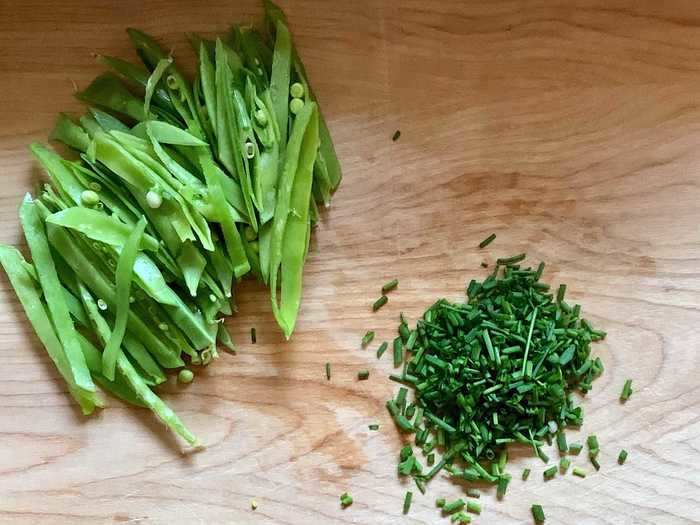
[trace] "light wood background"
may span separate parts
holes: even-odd
[[[520,456],[510,467],[515,476],[504,502],[496,502],[491,489],[482,497],[484,511],[473,523],[530,524],[530,504],[543,504],[549,524],[688,524],[700,522],[700,269],[700,2],[619,0],[499,1],[354,0],[350,2],[285,1],[294,36],[330,124],[345,171],[345,180],[316,234],[306,270],[303,307],[293,342],[284,343],[271,317],[266,291],[251,281],[239,286],[240,313],[229,322],[241,346],[238,356],[226,356],[199,374],[191,387],[166,387],[164,397],[208,447],[189,456],[149,413],[116,403],[93,418],[81,418],[29,327],[3,275],[0,290],[0,523],[35,524],[131,523],[178,524],[318,523],[329,524],[449,523],[434,508],[435,497],[457,497],[462,489],[438,478],[424,497],[395,474],[400,440],[382,405],[394,390],[388,352],[381,363],[358,343],[366,329],[376,329],[379,341],[393,338],[400,310],[414,320],[436,297],[461,298],[466,281],[485,274],[479,262],[522,251],[547,262],[546,280],[568,283],[571,295],[610,337],[595,347],[607,369],[583,404],[587,415],[581,437],[596,432],[602,445],[602,469],[583,480],[569,475],[543,484],[539,460]],[[134,25],[154,34],[192,64],[184,31],[213,34],[234,21],[259,19],[260,9],[254,1],[60,2],[0,0],[0,242],[21,244],[16,211],[22,195],[36,184],[39,174],[26,149],[31,140],[45,140],[57,112],[81,108],[72,98],[73,84],[84,87],[100,70],[93,53],[133,57],[123,28]],[[402,281],[385,308],[373,315],[369,308],[383,282],[394,276]],[[623,406],[616,400],[626,377],[634,378],[634,396]],[[400,515],[405,488],[414,490],[414,506],[407,518]],[[476,244],[494,230],[499,238],[488,250],[478,251]],[[341,511],[337,497],[347,490],[356,498],[353,506]],[[614,459],[622,446],[631,454],[622,468]],[[518,479],[524,465],[535,469],[528,483]],[[357,370],[370,368],[370,381],[356,382]],[[258,345],[249,344],[249,327],[257,327]],[[332,362],[333,380],[325,381],[324,362]],[[373,421],[382,424],[379,433],[366,429]],[[396,128],[403,132],[399,142],[390,141]]]

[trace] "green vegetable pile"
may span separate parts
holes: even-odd
[[[408,388],[401,387],[396,398],[387,401],[387,407],[399,429],[406,433],[415,433],[415,444],[427,456],[429,465],[434,461],[433,450],[441,450],[442,458],[425,471],[409,445],[402,450],[399,474],[413,477],[420,489],[444,468],[455,478],[496,484],[499,498],[504,495],[511,477],[506,471],[508,443],[527,444],[545,463],[549,460],[541,449],[545,440],[556,438],[561,452],[566,452],[565,428],[582,425],[583,411],[573,400],[573,391],[587,392],[603,369],[601,359],[591,357],[591,343],[605,337],[605,333],[594,329],[581,315],[581,306],[566,303],[564,284],[554,294],[540,281],[544,268],[543,262],[537,269],[521,267],[525,254],[497,260],[495,270],[482,282],[473,281],[468,285],[466,302],[457,304],[441,299],[426,311],[414,330],[410,330],[403,317],[394,346],[394,363],[404,366],[402,373],[391,378],[413,389],[416,401],[408,402]]]
[[[78,122],[62,114],[51,137],[75,149],[80,160],[66,160],[39,143],[30,148],[51,179],[36,198],[26,196],[19,213],[31,257],[30,263],[13,247],[0,246],[0,260],[35,330],[85,415],[104,405],[95,385],[135,405],[148,407],[189,444],[197,445],[197,439],[151,389],[167,380],[165,370],[181,368],[186,364],[207,364],[217,356],[217,343],[235,349],[221,319],[234,311],[232,286],[249,272],[269,286],[273,312],[287,339],[293,332],[300,304],[303,268],[312,227],[319,218],[318,204],[327,206],[342,177],[331,139],[280,9],[266,0],[264,29],[234,26],[226,36],[212,41],[193,36],[192,41],[200,62],[193,83],[188,80],[152,37],[131,28],[127,32],[146,68],[112,57],[100,58],[112,71],[99,76],[77,97],[91,106]],[[189,370],[179,375],[183,384],[193,380]]]

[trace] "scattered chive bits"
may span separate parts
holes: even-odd
[[[481,494],[479,490],[474,488],[467,488],[466,492],[467,496],[475,498],[480,498]]]
[[[553,479],[556,475],[557,471],[557,466],[553,466],[549,468],[548,468],[543,472],[543,476],[544,480],[549,480]]]
[[[618,457],[617,462],[618,460],[618,464],[623,465],[627,459],[628,453],[626,450],[622,449],[619,454]]]
[[[381,297],[374,302],[372,306],[372,310],[375,312],[377,311],[388,302],[388,298],[386,295],[382,295]]]
[[[544,523],[545,521],[545,515],[542,506],[536,504],[531,506],[531,511],[533,518],[534,519],[536,523]]]
[[[256,335],[256,328],[252,327],[250,332],[251,336],[251,343],[254,344],[255,344],[257,340]]]
[[[467,502],[466,508],[467,512],[470,512],[474,514],[480,514],[481,512],[481,504],[475,501],[471,500]]]
[[[480,264],[481,267],[484,268],[488,268],[488,263],[484,261],[483,260]]]
[[[597,456],[593,454],[589,454],[589,459],[596,471],[600,470],[600,465],[597,459]]]
[[[439,508],[443,508],[446,502],[445,498],[439,498],[437,499],[436,500],[436,506]]]
[[[378,431],[380,427],[379,428],[379,424],[372,424],[368,425],[369,430],[374,431]]]
[[[633,391],[632,388],[632,381],[631,379],[627,379],[624,384],[620,397],[620,401],[623,402],[627,401],[631,395]]]
[[[532,268],[522,265],[525,254],[499,259],[492,273],[482,283],[472,279],[466,290],[466,302],[454,303],[441,299],[428,308],[411,331],[402,315],[398,336],[394,341],[394,366],[404,365],[401,373],[390,378],[403,384],[396,399],[389,400],[386,405],[400,432],[415,434],[415,445],[423,450],[438,446],[443,455],[425,472],[416,459],[402,458],[402,472],[425,485],[444,469],[455,479],[496,484],[498,497],[505,494],[511,477],[505,471],[507,459],[506,448],[509,443],[526,444],[545,464],[550,462],[542,447],[555,438],[560,451],[578,452],[574,443],[568,444],[565,435],[566,427],[579,427],[583,422],[583,409],[575,404],[574,391],[589,392],[593,381],[604,371],[600,359],[591,356],[591,344],[604,338],[606,333],[594,329],[581,315],[581,306],[571,307],[564,301],[566,287],[553,292],[541,280],[545,264]],[[406,387],[413,390],[415,402],[408,409],[405,403]],[[555,477],[558,465],[546,469],[548,476]],[[527,468],[522,476],[525,481],[530,473]]]
[[[583,447],[582,443],[574,442],[568,445],[568,452],[572,454],[577,455],[579,454]]]
[[[572,474],[579,477],[584,478],[586,477],[586,471],[579,467],[574,467],[572,471]]]
[[[401,134],[401,132],[400,130],[396,130],[392,136],[392,141],[396,141],[400,138]]]
[[[560,458],[559,467],[562,474],[566,473],[567,472],[569,468],[571,463],[569,459],[565,457],[561,457],[563,458]]]
[[[482,249],[486,247],[493,242],[496,238],[496,234],[492,233],[487,237],[480,242],[479,244],[479,248]]]
[[[405,495],[403,506],[403,514],[408,514],[409,511],[411,506],[413,493],[411,491],[407,491]]]
[[[527,468],[525,468],[522,473],[522,480],[525,481],[528,479],[531,472],[531,469]]]
[[[375,336],[375,332],[373,331],[367,331],[365,335],[363,336],[362,341],[362,347],[365,348],[371,343]]]
[[[345,508],[353,504],[353,498],[346,492],[340,496],[340,502],[342,507]]]
[[[376,356],[377,354],[377,359],[381,358],[384,353],[388,347],[388,343],[385,341],[381,343],[381,344],[377,350]]]
[[[442,508],[443,513],[447,514],[451,514],[460,511],[465,507],[466,503],[461,498],[451,502],[445,502]]]
[[[587,439],[587,444],[589,449],[589,453],[594,456],[598,455],[599,449],[599,444],[596,435],[589,435]]]
[[[327,381],[331,379],[331,367],[330,363],[327,362],[325,365],[325,369]]]
[[[398,279],[392,279],[384,284],[381,290],[383,295],[393,290],[397,287],[399,283]]]
[[[357,373],[358,380],[366,380],[369,378],[369,374],[370,375],[368,370],[362,370]]]

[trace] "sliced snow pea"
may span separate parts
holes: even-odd
[[[285,23],[281,20],[277,20],[275,23],[276,30],[270,86],[270,94],[273,102],[274,112],[278,128],[280,132],[280,143],[283,145],[287,143],[287,131],[289,108],[289,91],[291,71],[291,66],[292,48],[291,37]]]
[[[64,113],[60,113],[57,119],[53,129],[49,137],[50,140],[57,140],[81,152],[87,150],[90,140],[89,135],[84,131],[82,127],[74,122]]]
[[[129,130],[127,126],[111,115],[95,108],[90,107],[89,111],[91,115],[103,131],[107,132],[114,131],[121,131],[125,132]]]
[[[269,284],[270,264],[270,257],[273,221],[269,221],[262,225],[259,231],[258,238],[258,253],[262,279],[265,284]]]
[[[127,333],[124,337],[122,345],[125,350],[156,385],[165,382],[167,378],[162,369],[142,344],[136,339]]]
[[[151,138],[160,143],[187,146],[207,146],[207,143],[182,129],[162,121],[150,120],[147,124],[147,129],[150,133]]]
[[[68,195],[75,205],[80,205],[81,201],[81,195],[84,189],[72,173],[63,163],[63,159],[53,151],[38,143],[33,143],[30,147],[31,152],[44,168],[50,177],[62,191]]]
[[[159,82],[160,82],[163,75],[172,64],[173,61],[171,57],[167,57],[159,60],[150,76],[149,76],[145,87],[144,104],[143,106],[144,110],[144,116],[149,114],[151,100]]]
[[[46,219],[49,223],[78,231],[91,239],[115,246],[124,246],[133,229],[116,219],[100,211],[85,208],[73,207],[52,214]],[[141,240],[140,248],[151,251],[157,251],[159,247],[158,241],[150,235],[144,234]]]
[[[304,195],[307,181],[307,167],[312,170],[313,164],[306,166],[309,159],[314,160],[318,139],[318,127],[315,103],[311,102],[304,106],[295,118],[286,152],[284,168],[278,186],[277,204],[273,224],[272,237],[270,243],[270,282],[271,298],[273,313],[288,339],[294,327],[299,306],[301,273],[303,269],[303,253],[306,242],[306,223],[309,206],[308,199],[301,210],[300,204]],[[281,302],[277,301],[277,281],[281,268]],[[302,247],[302,258],[299,257],[299,246]],[[299,229],[302,222],[305,229]],[[289,221],[290,228],[289,233],[287,231]],[[313,155],[309,152],[313,148]]]
[[[216,251],[206,253],[205,255],[209,260],[214,270],[214,274],[219,282],[226,297],[231,297],[231,292],[233,281],[233,267],[229,259],[225,257],[223,250],[214,250]],[[219,243],[219,238],[214,238],[215,245]]]
[[[206,110],[208,114],[210,122],[215,135],[218,129],[217,126],[217,109],[216,104],[217,100],[216,87],[216,73],[210,57],[211,56],[203,42],[199,47],[199,56],[200,60],[199,77],[201,84],[201,90],[204,98]]]
[[[178,264],[182,270],[186,284],[191,296],[195,297],[197,294],[197,289],[207,262],[205,258],[201,255],[198,249],[190,242],[187,242],[183,244],[180,254],[177,259]]]
[[[110,380],[114,380],[116,364],[126,329],[129,312],[129,298],[133,276],[134,265],[144,234],[146,223],[145,218],[142,217],[127,238],[124,244],[119,257],[116,270],[116,306],[115,323],[103,354],[103,375]]]
[[[217,337],[217,341],[225,347],[231,352],[235,354],[236,352],[236,348],[231,337],[229,332],[224,323],[225,322],[220,322],[218,326]]]
[[[141,87],[145,90],[148,82],[149,75],[148,71],[127,61],[114,57],[102,55],[99,60],[124,78]],[[167,91],[161,87],[156,87],[153,93],[153,101],[161,106],[165,109],[174,109]]]
[[[30,249],[41,287],[57,334],[64,348],[70,371],[76,386],[82,389],[94,392],[95,388],[86,365],[66,303],[61,284],[59,280],[48,243],[44,224],[34,202],[27,193],[20,208],[20,218],[28,245]]]
[[[79,404],[85,416],[92,413],[95,407],[101,407],[105,405],[96,393],[94,387],[90,390],[82,388],[76,384],[71,364],[65,351],[55,331],[54,326],[41,301],[39,291],[25,266],[25,261],[17,249],[8,246],[0,245],[0,263],[3,267],[16,294],[33,328],[59,372],[66,382],[73,397]],[[83,355],[82,360],[86,368],[85,358]]]
[[[138,98],[131,94],[118,78],[108,72],[97,77],[84,91],[80,92],[76,95],[79,100],[92,104],[98,105],[126,115],[136,120],[144,120],[145,116],[143,109],[143,104]]]

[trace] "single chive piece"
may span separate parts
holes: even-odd
[[[340,502],[342,507],[345,508],[353,504],[353,498],[346,492],[340,496]]]
[[[179,383],[187,384],[192,382],[194,378],[194,375],[192,371],[188,369],[183,369],[179,371],[177,378]]]
[[[422,494],[425,494],[426,490],[425,483],[420,477],[414,477],[414,481],[417,487]]]
[[[331,378],[331,367],[330,363],[327,362],[325,365],[325,368],[327,380],[330,380]]]
[[[583,478],[587,477],[586,476],[586,471],[579,467],[574,467],[572,471],[573,475]]]
[[[471,500],[467,502],[466,508],[467,512],[470,512],[474,514],[480,514],[481,512],[481,507],[480,503],[472,500]]]
[[[393,352],[394,368],[398,367],[402,364],[403,360],[403,345],[400,337],[396,337],[393,342]]]
[[[396,403],[402,412],[403,411],[405,407],[406,403],[406,397],[408,392],[407,388],[403,387],[400,387],[396,398]]]
[[[401,134],[401,132],[400,130],[396,130],[393,135],[392,137],[392,141],[396,141],[400,138]]]
[[[584,446],[580,443],[576,442],[568,444],[568,450],[570,454],[578,455]]]
[[[443,508],[446,503],[446,502],[445,498],[437,498],[435,504],[436,502],[436,506],[440,508]]]
[[[411,491],[407,491],[405,495],[403,506],[403,514],[408,514],[411,504],[413,495]]]
[[[369,425],[368,426],[369,430],[375,431],[379,430],[380,427],[379,424],[371,424]]]
[[[486,247],[493,242],[496,238],[496,234],[492,233],[487,237],[480,242],[479,244],[479,248],[482,249]]]
[[[385,341],[386,342],[382,342],[378,349],[376,354],[378,359],[382,357],[383,353],[385,352],[388,347],[388,343]]]
[[[565,453],[568,449],[566,437],[565,433],[563,431],[559,431],[557,434],[557,443],[558,449],[561,453]]]
[[[529,476],[531,471],[529,468],[525,468],[522,473],[522,480],[525,481],[527,480]]]
[[[560,284],[560,285],[557,292],[557,302],[561,304],[564,300],[567,286],[565,285],[567,284]]]
[[[255,499],[251,500],[251,508],[252,510],[256,510],[258,507],[258,505]]]
[[[367,331],[365,335],[363,336],[362,341],[362,347],[364,348],[370,344],[374,338],[375,336],[375,332],[373,331]]]
[[[571,463],[569,459],[565,457],[564,457],[560,459],[559,466],[561,473],[566,473],[566,472],[569,468]]]
[[[623,389],[620,396],[620,401],[623,402],[627,401],[631,395],[633,391],[632,388],[632,379],[627,379],[624,384]]]
[[[544,471],[543,474],[544,479],[547,480],[554,478],[557,472],[557,468],[556,466],[552,466]]]
[[[548,463],[549,461],[549,456],[540,448],[537,449],[538,456],[544,463]]]
[[[505,494],[511,478],[510,474],[505,473],[500,475],[498,479],[497,490],[497,495],[496,493],[498,499],[502,499]]]
[[[481,267],[484,268],[488,268],[488,263],[484,261],[483,260],[480,264]]]
[[[590,451],[595,451],[596,455],[599,449],[599,444],[596,435],[593,434],[588,436],[587,440],[587,444]]]
[[[384,284],[381,289],[383,295],[393,290],[397,287],[399,283],[398,279],[392,279]]]
[[[623,465],[627,459],[628,453],[626,450],[622,449],[619,454],[618,457],[618,464]]]
[[[522,261],[526,258],[526,253],[522,253],[517,255],[505,258],[501,258],[497,259],[497,265],[502,266],[514,265]]]
[[[252,344],[255,344],[256,342],[256,328],[252,327],[254,328],[251,328],[251,340]]]
[[[480,494],[481,495],[479,490],[474,488],[468,488],[466,491],[467,496],[475,498],[480,498]]]
[[[435,461],[435,455],[434,453],[430,453],[427,457],[427,465],[429,466],[433,466]]]
[[[367,370],[362,370],[357,373],[358,380],[367,380],[369,377],[369,371]]]
[[[381,297],[374,302],[372,306],[372,310],[375,312],[377,311],[388,302],[388,298],[386,295],[382,295]]]
[[[591,463],[597,471],[600,470],[600,465],[595,454],[589,454],[589,459]]]
[[[460,513],[455,514],[450,517],[450,521],[453,523],[457,523],[461,525],[463,525],[471,523],[471,516],[468,515],[463,512],[458,512]]]
[[[460,511],[465,507],[466,503],[460,498],[452,502],[445,502],[442,508],[444,514],[451,514]]]
[[[531,511],[533,518],[534,519],[536,523],[544,523],[545,521],[545,515],[542,506],[537,504],[535,504],[531,506]]]

